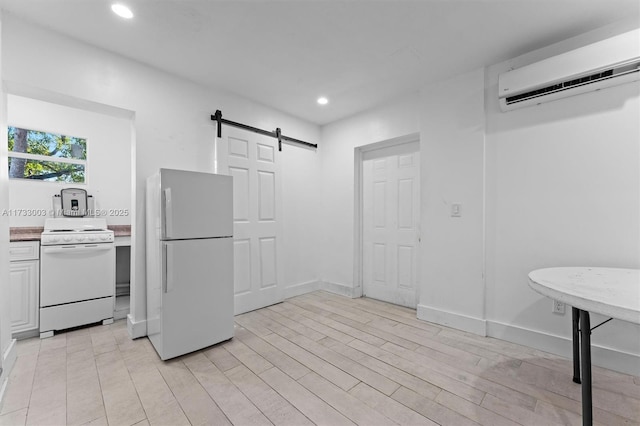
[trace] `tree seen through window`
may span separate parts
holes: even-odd
[[[8,131],[9,165],[9,179],[25,179],[45,181],[84,183],[86,178],[87,140],[82,138],[32,130],[9,126]]]

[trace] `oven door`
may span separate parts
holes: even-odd
[[[41,256],[40,260],[41,268],[40,275],[41,279],[40,306],[43,307],[99,298],[113,296],[115,289],[115,245],[110,244],[86,244],[55,246],[41,246]]]

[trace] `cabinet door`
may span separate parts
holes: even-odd
[[[10,262],[10,269],[11,299],[11,326],[12,333],[38,329],[39,325],[38,319],[39,295],[38,289],[39,285],[39,261],[35,260],[28,261]]]

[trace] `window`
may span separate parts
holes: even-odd
[[[9,167],[9,179],[23,179],[54,182],[85,183],[86,175],[87,145],[86,139],[8,126]]]

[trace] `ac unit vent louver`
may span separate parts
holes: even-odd
[[[636,30],[588,46],[517,69],[499,75],[499,98],[502,111],[507,111],[518,108],[533,105],[629,82],[640,80],[640,30]]]

